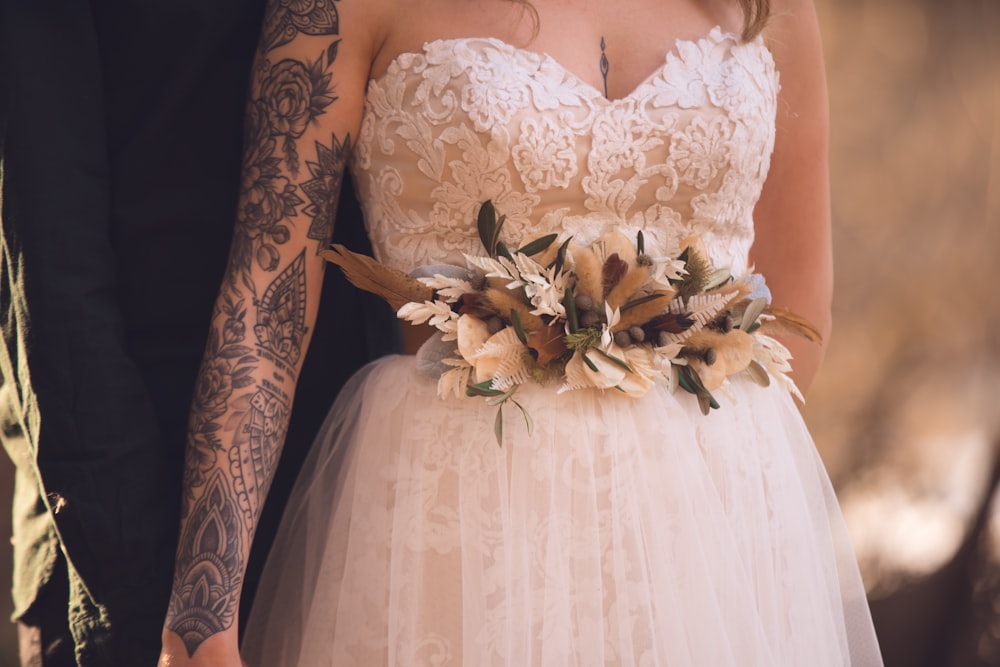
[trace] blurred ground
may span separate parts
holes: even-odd
[[[869,591],[888,667],[970,667],[1000,664],[1000,499],[988,505],[997,484],[997,446],[1000,441],[1000,298],[993,292],[1000,284],[1000,34],[1000,0],[817,0],[824,34],[830,85],[836,271],[835,329],[825,367],[813,389],[805,413],[841,497]],[[16,664],[13,626],[1,621],[9,614],[9,595],[0,597],[0,667]],[[0,456],[0,535],[9,535],[10,464]],[[10,572],[10,549],[4,537],[0,543],[0,577]]]
[[[1000,334],[1000,300],[993,291],[1000,277],[1000,78],[1000,3],[996,0],[819,0],[830,86],[836,272],[835,331],[824,369],[810,397],[807,417],[840,495],[870,593],[887,663],[891,667],[1000,665],[1000,518],[987,507],[996,482],[997,445],[1000,441]]]

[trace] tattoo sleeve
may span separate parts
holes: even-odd
[[[338,100],[336,62],[341,42],[338,0],[313,0],[307,3],[271,0],[264,22],[245,119],[244,160],[237,219],[228,269],[217,301],[193,400],[185,465],[181,534],[166,628],[180,635],[190,657],[208,637],[234,627],[250,542],[283,445],[293,396],[315,309],[322,261],[315,256],[331,238],[336,202],[351,146],[349,132],[336,133],[324,121]]]

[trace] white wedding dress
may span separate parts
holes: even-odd
[[[775,382],[766,389],[738,376],[717,396],[722,407],[703,417],[694,396],[657,387],[638,400],[613,391],[581,390],[558,394],[554,386],[524,385],[517,395],[535,422],[530,436],[517,410],[507,410],[502,448],[493,432],[496,409],[480,398],[438,398],[435,379],[419,372],[414,356],[393,356],[368,365],[345,387],[318,437],[287,510],[246,633],[243,652],[251,667],[352,665],[373,666],[800,666],[881,664],[861,581],[831,485],[793,401]],[[760,39],[746,44],[717,28],[703,40],[679,42],[662,65],[625,98],[611,101],[547,56],[482,37],[442,40],[396,58],[385,75],[370,82],[362,127],[352,164],[378,260],[403,270],[438,263],[465,264],[462,253],[484,255],[476,229],[476,210],[487,199],[508,217],[503,237],[515,244],[552,232],[587,244],[609,229],[644,232],[648,245],[673,235],[699,233],[715,265],[743,271],[753,236],[752,212],[767,172],[774,139],[778,80],[771,55]]]

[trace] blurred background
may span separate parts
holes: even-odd
[[[831,154],[837,283],[834,332],[825,366],[812,390],[805,414],[841,499],[861,565],[888,667],[974,667],[1000,664],[1000,366],[1000,278],[1000,0],[817,0],[825,42],[831,102]],[[15,626],[3,621],[10,613],[9,595],[0,595],[0,667],[16,667]],[[0,536],[10,535],[11,465],[0,455]],[[4,537],[0,549],[0,582],[9,581],[10,549]]]

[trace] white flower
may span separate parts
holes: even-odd
[[[554,266],[547,269],[527,255],[516,253],[514,257],[521,284],[524,288],[525,293],[535,308],[531,313],[537,315],[547,315],[555,317],[566,317],[565,308],[562,302],[565,294],[567,278],[566,274],[557,270]]]
[[[495,334],[491,335],[485,322],[471,315],[466,314],[458,317],[456,337],[458,350],[464,360],[473,368],[473,381],[477,384],[490,381],[494,389],[509,389],[515,384],[523,383],[530,379],[530,374],[523,360],[524,347],[511,327],[506,327]]]
[[[437,388],[439,397],[444,398],[451,396],[458,398],[464,396],[473,369],[472,365],[464,360],[456,359],[445,359],[441,362],[454,368],[441,374],[439,378]]]
[[[609,348],[613,343],[613,337],[612,328],[617,325],[620,320],[620,311],[617,307],[613,309],[605,302],[606,319],[607,321],[603,328],[601,336],[601,343],[604,348]]]
[[[423,277],[417,278],[418,281],[436,290],[437,294],[444,298],[450,303],[455,303],[462,295],[476,291],[468,281],[460,278],[451,278],[440,275],[435,275],[430,277]]]
[[[756,331],[753,337],[753,359],[761,364],[770,376],[782,387],[794,395],[800,402],[804,403],[804,397],[793,381],[787,375],[792,369],[790,362],[792,355],[784,345],[775,339]]]
[[[494,277],[511,281],[506,285],[508,289],[514,289],[523,286],[520,274],[515,264],[510,260],[505,257],[501,256],[495,258],[465,254],[466,260],[472,265],[484,271],[487,277]]]
[[[654,357],[647,346],[634,346],[624,349],[613,343],[596,349],[577,350],[566,366],[564,385],[558,390],[559,393],[584,388],[615,389],[631,397],[640,397],[646,394],[653,385],[655,374]]]
[[[444,340],[453,340],[459,315],[451,310],[451,304],[441,301],[428,301],[422,303],[410,302],[403,305],[397,312],[397,317],[415,324],[428,323],[444,333]]]

